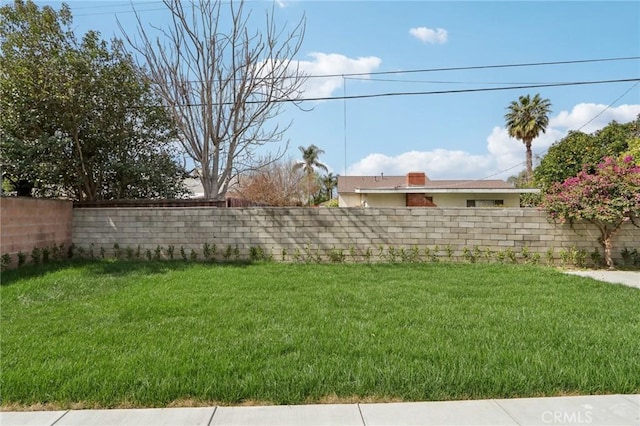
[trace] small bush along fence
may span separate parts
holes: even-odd
[[[28,264],[35,265],[66,259],[97,259],[202,262],[252,262],[267,261],[305,263],[428,263],[449,262],[523,264],[585,268],[600,268],[604,266],[601,250],[595,250],[589,253],[585,250],[574,248],[556,250],[550,248],[543,254],[531,251],[526,247],[518,252],[509,247],[503,250],[493,250],[482,246],[465,247],[460,251],[453,250],[451,246],[411,247],[379,245],[375,247],[359,247],[351,246],[346,249],[334,247],[325,250],[308,243],[303,249],[296,249],[290,252],[285,249],[278,250],[255,245],[242,251],[237,245],[233,246],[219,247],[215,244],[204,243],[200,249],[188,249],[183,246],[157,246],[153,249],[127,246],[123,248],[116,242],[112,247],[96,246],[92,244],[87,249],[73,245],[66,247],[62,244],[43,248],[35,248],[29,253],[19,252],[15,263],[9,254],[2,255],[1,260],[2,270],[6,270],[10,265],[15,264],[20,267]],[[640,254],[637,249],[624,248],[620,253],[622,263],[617,266],[627,269],[640,269]]]

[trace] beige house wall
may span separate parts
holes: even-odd
[[[512,208],[516,208],[520,207],[520,194],[433,194],[433,202],[439,207],[467,207],[467,200],[503,200],[504,202],[503,207]]]
[[[362,203],[361,194],[356,194],[350,193],[348,194],[338,194],[339,207],[361,207]]]
[[[406,203],[406,199],[405,194],[340,194],[338,198],[339,202],[339,207],[404,207]]]
[[[504,200],[503,207],[516,208],[520,206],[520,194],[472,194],[474,193],[460,194],[451,193],[447,194],[432,194],[433,202],[439,207],[467,207],[467,200]],[[339,207],[363,207],[366,200],[366,207],[406,207],[406,196],[404,193],[390,194],[350,194],[339,194]]]

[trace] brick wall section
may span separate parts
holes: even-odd
[[[416,193],[406,193],[406,207],[436,207],[432,200],[424,194]]]
[[[17,262],[17,253],[21,251],[28,255],[34,247],[41,248],[63,244],[68,248],[72,242],[72,225],[73,205],[72,201],[15,197],[0,197],[0,250],[1,254],[9,253],[12,257],[13,263]]]
[[[73,224],[73,243],[87,250],[92,246],[97,250],[102,246],[110,253],[115,242],[123,250],[128,247],[153,250],[158,246],[167,247],[173,244],[177,258],[181,245],[188,251],[195,249],[200,255],[204,243],[215,244],[219,251],[237,245],[243,258],[247,256],[251,247],[260,247],[280,261],[283,249],[287,253],[286,260],[293,260],[295,251],[303,255],[309,250],[325,255],[334,248],[342,249],[348,254],[350,248],[354,247],[358,259],[362,259],[368,247],[376,254],[379,246],[409,249],[416,245],[422,250],[439,246],[442,251],[449,244],[457,257],[461,257],[465,247],[472,249],[476,246],[494,251],[511,249],[519,254],[525,246],[533,253],[540,252],[544,260],[547,249],[553,248],[557,258],[560,250],[575,247],[590,252],[597,247],[598,230],[589,224],[577,224],[574,231],[567,225],[557,225],[549,221],[545,213],[536,209],[410,208],[240,208],[236,209],[202,208],[173,208],[151,209],[144,208],[94,209],[75,209]],[[626,223],[614,240],[616,258],[622,248],[640,248],[640,230]]]
[[[424,186],[426,183],[426,174],[422,172],[411,172],[407,174],[407,186]]]

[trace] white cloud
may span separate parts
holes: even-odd
[[[436,149],[432,151],[412,151],[393,156],[377,153],[371,154],[348,167],[348,175],[403,175],[411,171],[424,171],[431,179],[481,179],[489,177],[493,179],[505,179],[525,169],[525,147],[521,141],[511,138],[504,127],[495,126],[487,138],[487,153],[479,155],[460,150]],[[587,104],[577,104],[571,112],[562,111],[556,116],[551,118],[546,132],[533,141],[534,165],[536,155],[544,154],[552,144],[566,136],[569,130],[580,127],[606,108],[606,105]],[[640,112],[640,105],[623,105],[608,109],[581,131],[591,133],[604,127],[613,120],[623,123],[633,120]]]
[[[560,112],[557,117],[550,119],[550,126],[564,128],[567,130],[576,130],[581,127],[581,131],[585,133],[591,133],[602,128],[612,121],[625,122],[632,121],[640,112],[640,105],[623,105],[613,108],[607,108],[608,105],[588,103],[582,103],[575,106],[571,112],[565,111]],[[598,116],[593,121],[589,122],[594,116]],[[588,121],[589,123],[585,126]]]
[[[499,174],[496,178],[504,178],[516,174],[525,168],[525,145],[519,140],[510,137],[505,127],[495,126],[487,139],[487,150],[494,161],[495,169],[492,173],[507,169],[507,172]],[[557,129],[549,127],[545,133],[540,135],[532,143],[532,150],[534,157],[534,164],[535,166],[536,156],[545,153],[549,146],[566,135],[567,131],[561,131]]]
[[[337,75],[337,77],[317,78],[309,78],[304,89],[303,97],[307,98],[324,97],[330,96],[343,85],[343,78],[339,75],[351,73],[368,73],[374,71],[381,65],[382,61],[380,58],[372,56],[366,57],[350,58],[340,54],[332,53],[330,54],[318,52],[314,52],[308,55],[313,59],[309,61],[298,61],[300,69],[310,75]]]
[[[440,28],[434,29],[436,30],[425,27],[418,27],[416,28],[412,28],[408,31],[412,36],[424,43],[437,44],[442,44],[446,43],[448,36],[448,32],[444,29]]]
[[[480,175],[482,171],[492,166],[492,158],[488,155],[472,155],[466,152],[441,149],[423,152],[417,151],[407,152],[394,157],[381,154],[371,154],[348,168],[348,175],[379,175],[383,173],[387,175],[403,175],[411,171],[425,171],[430,178],[436,179],[459,178],[474,178]]]

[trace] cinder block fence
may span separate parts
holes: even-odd
[[[173,246],[176,254],[181,247],[188,251],[194,250],[201,255],[205,243],[218,250],[218,257],[226,250],[245,258],[258,248],[278,260],[294,260],[307,255],[324,255],[339,250],[357,260],[363,260],[368,250],[374,254],[381,249],[418,249],[423,255],[425,248],[432,250],[437,246],[443,253],[447,245],[455,257],[462,257],[465,250],[472,250],[477,247],[495,252],[509,250],[520,253],[524,250],[545,255],[551,248],[557,257],[560,251],[573,248],[590,252],[599,248],[597,228],[589,224],[561,225],[551,222],[544,211],[535,209],[460,208],[221,208],[198,207],[194,208],[91,208],[73,209],[73,243],[84,250],[99,250],[102,246],[110,254],[115,244],[122,250],[128,247],[154,251],[160,246],[165,254],[168,246]],[[619,258],[622,248],[640,249],[640,229],[626,223],[614,240],[615,257]]]
[[[34,247],[41,248],[63,244],[68,248],[71,244],[86,253],[113,255],[116,245],[123,256],[127,249],[156,252],[159,247],[164,258],[172,246],[175,257],[179,257],[181,248],[187,253],[195,252],[202,258],[204,244],[216,249],[218,259],[224,256],[246,258],[257,252],[278,260],[291,261],[322,257],[325,261],[337,253],[348,261],[379,260],[381,254],[419,252],[422,258],[438,249],[440,256],[449,255],[461,258],[473,251],[538,253],[545,259],[550,249],[557,259],[563,251],[574,248],[589,253],[599,248],[597,228],[584,222],[573,227],[556,224],[549,220],[545,212],[537,209],[464,208],[219,208],[211,206],[189,207],[109,207],[75,208],[70,201],[3,197],[0,201],[1,213],[1,254],[10,254],[14,264],[18,252],[29,254]],[[626,223],[614,239],[614,258],[620,259],[620,252],[623,248],[640,250],[640,229]]]

